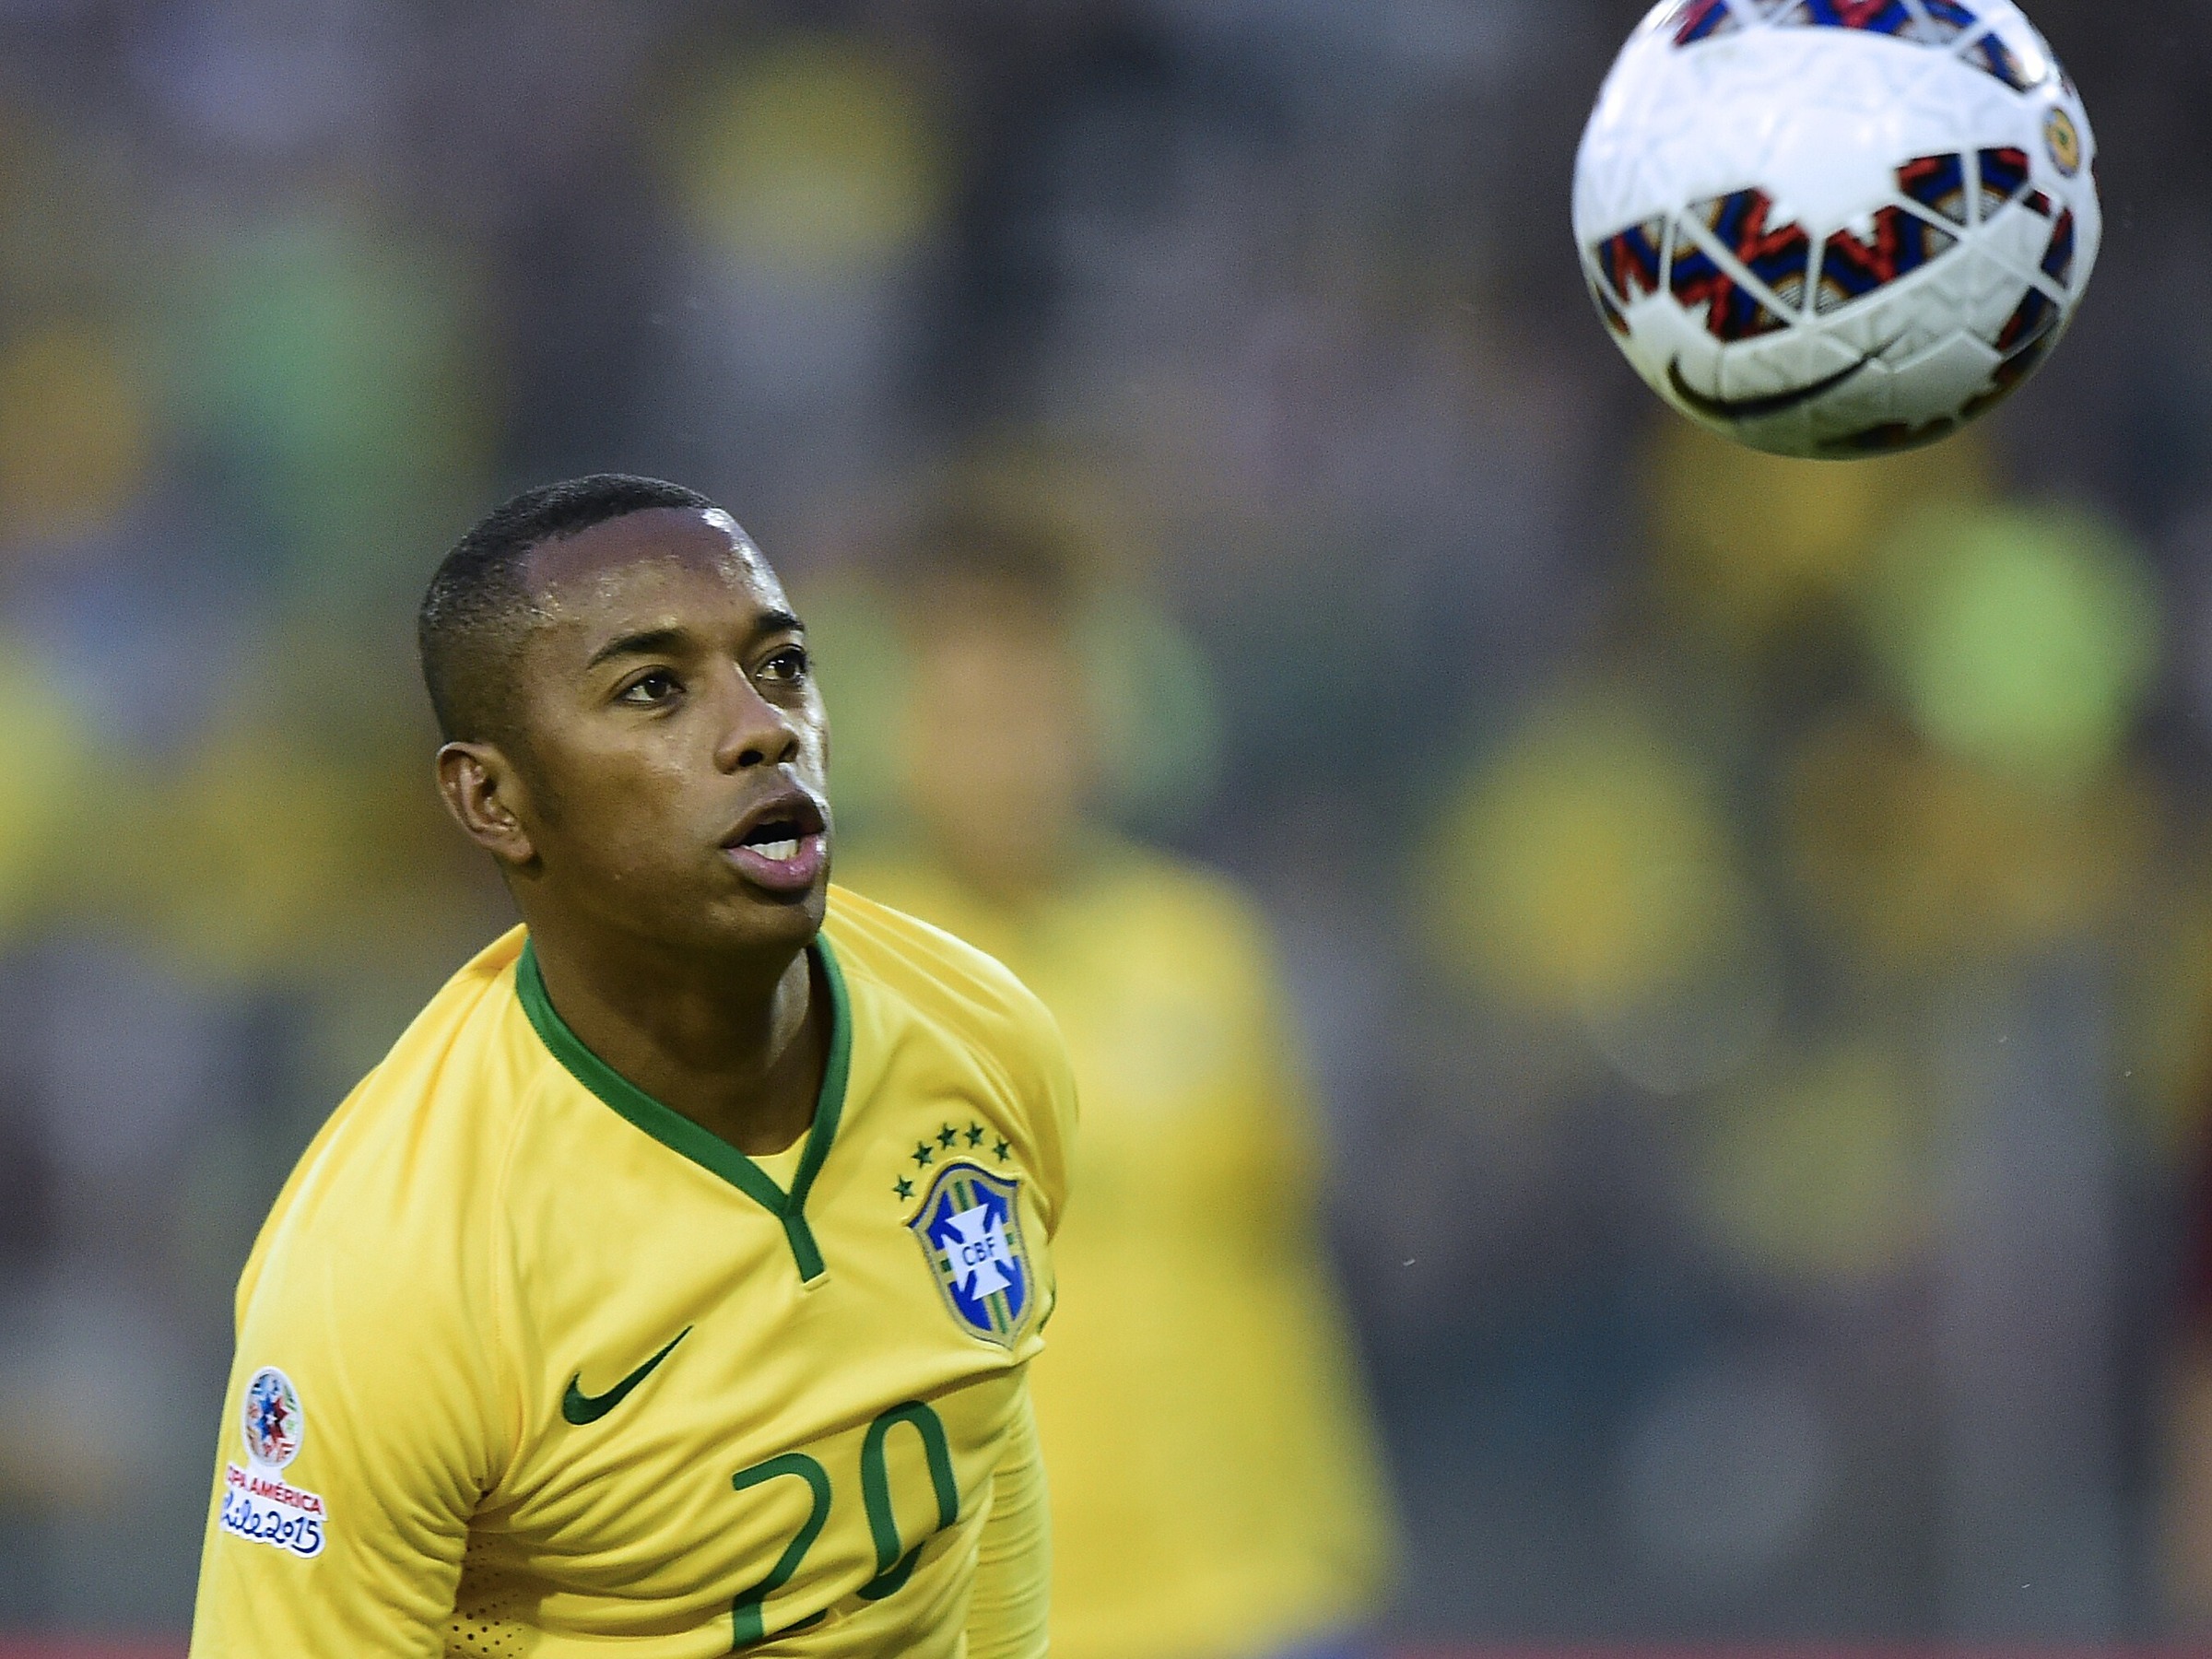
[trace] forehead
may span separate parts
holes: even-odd
[[[524,576],[542,623],[589,629],[626,623],[642,608],[671,612],[709,606],[721,611],[735,606],[750,613],[786,606],[781,584],[764,557],[730,515],[718,510],[655,509],[624,515],[531,550]],[[676,624],[688,618],[672,613],[657,619]]]
[[[1074,651],[1076,641],[1074,622],[1062,606],[1027,585],[980,575],[960,574],[938,580],[909,598],[906,618],[912,643],[923,655],[950,650],[966,653],[982,648],[1029,653]]]

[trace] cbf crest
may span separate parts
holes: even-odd
[[[1036,1294],[1034,1274],[1021,1232],[1018,1206],[1018,1180],[993,1174],[972,1163],[957,1162],[941,1170],[909,1227],[918,1239],[955,1319],[975,1336],[1011,1347],[1024,1326]]]

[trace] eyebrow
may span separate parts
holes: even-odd
[[[678,627],[657,627],[618,636],[595,652],[585,665],[588,671],[618,657],[670,653],[691,640],[690,630]],[[782,632],[805,632],[803,621],[788,610],[765,611],[756,618],[750,636],[754,640]]]

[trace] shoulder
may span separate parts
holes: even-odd
[[[1148,848],[1122,844],[1101,857],[1081,900],[1088,935],[1131,962],[1144,962],[1147,972],[1210,998],[1237,997],[1264,993],[1276,978],[1277,949],[1272,927],[1261,907],[1234,880],[1195,863]]]
[[[501,1219],[512,1148],[543,1065],[532,1061],[512,981],[523,936],[518,928],[463,968],[436,994],[385,1056],[330,1118],[299,1162],[265,1221],[238,1287],[236,1382],[255,1368],[276,1367],[291,1378],[324,1422],[323,1458],[372,1457],[367,1449],[434,1446],[451,1453],[455,1492],[473,1491],[490,1476],[512,1422],[512,1272]]]
[[[1057,1028],[1043,1005],[1011,971],[994,958],[933,924],[841,888],[834,888],[825,932],[848,982],[861,984],[939,1030],[949,1039],[991,1053],[1010,1069],[1027,1069],[1038,1060],[1057,1057],[1061,1045]]]
[[[1076,1128],[1077,1100],[1072,1068],[1058,1026],[1042,1003],[997,959],[933,925],[841,888],[834,889],[826,932],[853,1002],[856,1019],[865,1018],[895,1048],[912,1053],[933,1045],[959,1069],[972,1070],[1005,1104],[1006,1127],[1042,1184],[1048,1231],[1055,1227],[1066,1191],[1068,1154]]]
[[[1261,911],[1240,885],[1228,877],[1191,860],[1156,849],[1123,843],[1100,857],[1100,882],[1116,905],[1144,916],[1153,925],[1193,929],[1250,944],[1264,938],[1267,928]]]
[[[519,927],[487,948],[448,980],[323,1127],[300,1160],[273,1206],[240,1284],[241,1313],[257,1290],[282,1295],[287,1285],[343,1281],[354,1266],[384,1283],[407,1277],[390,1271],[402,1262],[441,1270],[470,1254],[503,1187],[506,1161],[538,1066],[518,1035],[527,1032],[512,987],[524,935]]]

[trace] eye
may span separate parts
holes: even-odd
[[[636,706],[653,707],[666,702],[682,689],[674,675],[666,669],[655,668],[644,672],[625,685],[618,694],[618,700]]]
[[[810,674],[811,659],[805,647],[794,644],[781,648],[763,663],[759,671],[762,678],[777,684],[794,685],[804,683]]]

